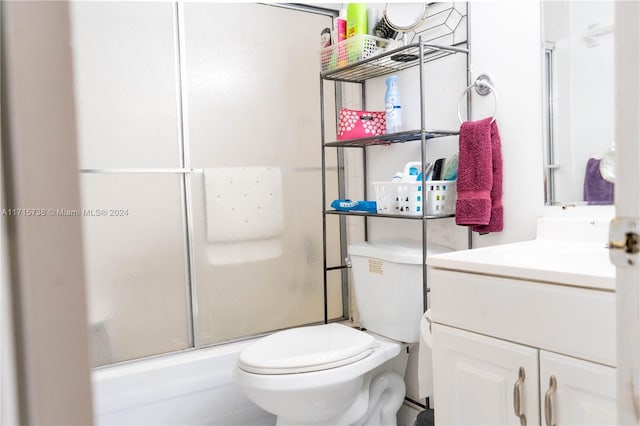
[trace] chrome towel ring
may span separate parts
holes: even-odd
[[[498,98],[497,93],[489,76],[485,74],[482,74],[470,85],[462,92],[458,100],[457,107],[457,112],[459,121],[462,125],[463,122],[460,109],[461,104],[464,97],[471,88],[475,88],[476,91],[479,95],[484,96],[488,95],[490,92],[493,93],[495,101],[494,111],[492,115],[492,119],[491,124],[495,121],[497,113],[498,105]]]

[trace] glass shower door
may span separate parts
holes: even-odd
[[[198,333],[203,345],[324,320],[324,298],[323,293],[320,117],[318,48],[321,29],[331,26],[331,17],[267,5],[186,3],[184,7],[186,91],[186,125],[192,176],[194,285],[197,290]],[[341,277],[336,273],[329,281],[329,318],[343,316]],[[327,245],[336,263],[339,257],[338,230]],[[336,157],[327,159],[333,178],[337,178]]]

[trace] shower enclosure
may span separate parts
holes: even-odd
[[[83,206],[84,241],[94,366],[98,366],[222,343],[293,326],[322,322],[326,302],[329,320],[348,316],[341,273],[329,277],[325,301],[322,268],[321,163],[318,76],[319,35],[323,28],[332,26],[332,11],[253,4],[137,2],[72,2],[72,13],[75,81]],[[339,232],[326,244],[336,264],[340,255]],[[336,156],[326,158],[332,180],[339,178]],[[335,121],[329,120],[327,130],[335,131]],[[325,117],[336,117],[332,108]]]

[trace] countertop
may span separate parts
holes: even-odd
[[[615,291],[616,268],[610,263],[608,250],[602,242],[537,239],[528,241],[460,251],[428,256],[426,262],[430,267],[538,281],[610,291]]]

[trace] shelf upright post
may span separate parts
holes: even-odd
[[[328,299],[327,289],[328,285],[327,266],[327,232],[326,215],[325,211],[326,207],[326,178],[325,141],[325,125],[324,102],[324,80],[321,73],[319,74],[320,86],[320,107],[321,129],[321,168],[322,216],[322,233],[323,255],[323,301],[324,305],[323,309],[324,317],[324,324],[328,323]]]
[[[347,247],[348,243],[347,236],[347,217],[341,215],[339,218],[339,234],[340,240],[339,245],[341,264],[338,268],[341,269],[341,282],[342,302],[343,318],[350,318],[348,275],[348,270],[345,266],[347,255]],[[337,148],[337,168],[338,190],[338,199],[344,199],[348,198],[346,194],[346,179],[345,156],[345,152],[344,148]],[[343,105],[343,82],[334,81],[334,86],[336,125],[339,123],[339,113],[340,109]]]
[[[467,82],[465,87],[468,87],[471,83],[472,78],[471,73],[472,72],[471,67],[471,45],[470,22],[470,9],[469,4],[467,2],[465,12],[466,10],[466,43],[467,53],[466,57],[467,73]],[[467,91],[467,120],[471,120],[472,114],[471,91]],[[473,245],[473,239],[472,228],[468,226],[467,235],[467,248],[471,249]]]
[[[367,187],[368,183],[367,162],[367,151],[364,146],[362,149],[363,175],[363,200],[368,200],[368,194]],[[366,111],[366,82],[364,79],[361,83],[361,108]],[[369,240],[368,227],[368,218],[366,215],[364,218],[364,240],[367,241]]]
[[[421,138],[421,160],[422,168],[421,172],[422,178],[421,207],[422,221],[421,219],[422,231],[422,251],[423,285],[423,311],[426,311],[428,307],[428,297],[429,287],[427,281],[427,267],[426,263],[427,251],[427,243],[428,225],[426,211],[427,204],[426,195],[426,177],[424,171],[424,166],[426,163],[426,114],[424,84],[424,45],[422,41],[422,35],[419,38],[419,86]]]

